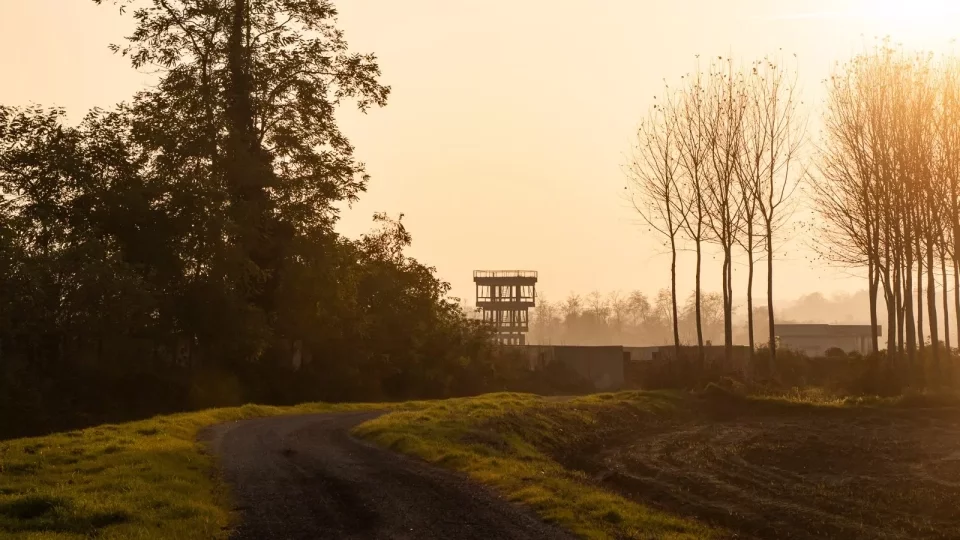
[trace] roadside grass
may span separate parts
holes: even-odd
[[[197,439],[197,432],[208,425],[251,418],[287,414],[423,407],[423,403],[410,402],[403,404],[308,404],[291,407],[246,406],[172,415],[123,424],[109,425],[39,437],[0,442],[0,538],[39,540],[95,538],[114,539],[209,539],[225,537],[233,519],[229,499],[216,474],[213,457],[206,454]]]
[[[622,392],[560,400],[524,394],[504,393],[440,401],[381,404],[306,404],[292,407],[246,406],[164,416],[137,422],[103,426],[40,437],[0,442],[0,538],[32,540],[97,538],[114,539],[206,539],[226,537],[235,518],[228,494],[217,474],[213,457],[206,454],[197,436],[201,429],[214,424],[265,416],[383,409],[396,411],[356,427],[354,433],[379,445],[464,473],[497,490],[509,499],[529,506],[545,519],[586,538],[710,538],[725,534],[699,523],[658,511],[603,489],[599,481],[569,465],[571,456],[616,444],[620,436],[636,436],[637,430],[691,418],[730,403],[736,410],[769,411],[805,408],[883,407],[888,408],[940,407],[960,404],[956,396],[909,394],[895,398],[842,398],[811,389],[774,396],[746,396],[712,385],[699,397],[677,392]]]
[[[708,538],[722,536],[721,532],[695,522],[663,513],[605,490],[584,473],[563,467],[555,456],[568,448],[587,445],[589,440],[602,440],[612,421],[619,417],[626,423],[639,416],[649,418],[673,418],[692,413],[689,396],[667,392],[622,392],[614,394],[601,394],[561,401],[518,395],[435,402],[420,410],[393,413],[355,427],[354,433],[384,447],[421,458],[431,463],[466,473],[475,480],[493,487],[509,499],[531,507],[544,519],[589,539],[624,538]],[[614,432],[621,426],[610,427]]]

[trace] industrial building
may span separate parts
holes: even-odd
[[[625,381],[624,371],[625,361],[629,359],[622,346],[563,346],[541,345],[527,345],[515,347],[526,357],[530,370],[539,370],[555,363],[564,365],[591,383],[596,391],[610,391],[622,389]]]
[[[865,355],[873,352],[872,325],[793,324],[775,324],[775,332],[779,347],[801,352],[811,357],[823,356],[827,349],[837,348],[847,352],[857,352]],[[882,327],[877,325],[877,337],[882,336]]]

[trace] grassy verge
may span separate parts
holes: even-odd
[[[706,538],[718,536],[719,532],[694,522],[662,513],[604,490],[584,474],[561,466],[556,456],[572,447],[585,447],[619,431],[639,418],[654,422],[659,418],[671,418],[689,413],[689,399],[679,394],[649,392],[627,392],[615,394],[604,394],[558,402],[526,395],[504,395],[433,403],[420,410],[394,413],[356,427],[354,433],[385,447],[422,458],[429,462],[466,473],[476,480],[494,487],[510,499],[533,508],[544,518],[587,538]]]
[[[498,394],[454,400],[384,405],[372,404],[339,405],[318,403],[291,407],[246,406],[158,417],[143,421],[98,427],[41,437],[0,442],[0,539],[76,539],[94,537],[112,539],[205,539],[225,537],[233,518],[230,502],[216,475],[213,460],[196,440],[199,430],[213,424],[262,416],[391,408],[398,411],[357,427],[355,433],[376,443],[467,474],[540,513],[542,517],[588,538],[703,538],[723,534],[697,523],[659,512],[602,489],[597,481],[567,466],[570,455],[602,444],[615,444],[618,436],[704,412],[688,394],[651,392],[623,392],[559,401],[523,394]],[[911,396],[892,399],[845,399],[808,392],[776,397],[746,398],[721,389],[715,399],[754,403],[749,407],[924,407],[958,403],[955,397]]]
[[[291,407],[244,406],[173,415],[118,425],[107,425],[43,437],[14,440],[0,443],[0,539],[76,539],[93,537],[109,539],[208,539],[224,537],[232,518],[229,502],[214,473],[213,458],[205,454],[196,439],[199,430],[209,425],[248,418],[287,414],[372,409],[383,405],[335,405],[318,403]]]

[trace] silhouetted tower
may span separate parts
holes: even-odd
[[[517,345],[525,345],[525,334],[529,329],[529,308],[535,307],[537,272],[512,270],[506,271],[493,271],[479,270],[474,272],[474,281],[476,285],[476,307],[481,309],[483,320],[493,327],[496,339],[500,344]]]

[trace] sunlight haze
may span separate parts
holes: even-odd
[[[606,0],[589,4],[543,1],[497,2],[363,0],[336,4],[351,49],[378,54],[384,82],[393,88],[387,106],[362,115],[345,106],[337,114],[372,178],[367,192],[353,208],[344,210],[339,230],[354,238],[369,229],[372,212],[402,213],[414,240],[410,254],[436,268],[454,287],[453,294],[473,301],[472,269],[514,268],[539,270],[542,293],[554,300],[575,292],[640,289],[649,295],[668,285],[668,256],[659,239],[646,233],[625,197],[626,180],[621,169],[640,120],[665,81],[673,82],[695,65],[696,56],[730,55],[742,63],[770,54],[796,55],[805,102],[819,104],[823,98],[821,82],[834,66],[888,33],[893,41],[938,51],[949,47],[960,16],[953,2],[931,0],[818,2],[752,0],[648,2]],[[86,0],[6,0],[0,3],[0,46],[11,53],[0,56],[0,103],[60,105],[76,120],[90,107],[110,107],[152,80],[151,73],[134,73],[127,61],[106,49],[130,30],[131,19]],[[777,295],[788,301],[812,292],[853,292],[866,288],[862,276],[816,263],[807,240],[786,241],[778,255]],[[720,290],[719,271],[707,266],[705,289]],[[809,138],[817,141],[820,109],[811,111]],[[764,273],[759,271],[755,293],[762,306]],[[681,270],[681,289],[693,288],[691,273]],[[809,210],[801,205],[796,219],[809,219]],[[742,304],[742,287],[737,286],[737,305]],[[744,272],[737,267],[734,278],[742,281]]]

